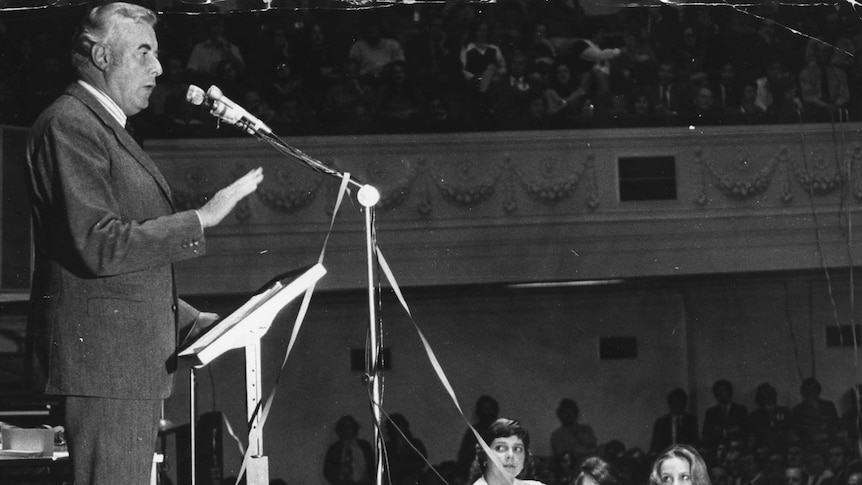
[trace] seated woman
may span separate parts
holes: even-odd
[[[545,485],[537,481],[524,478],[532,475],[532,458],[529,447],[529,432],[516,420],[501,418],[493,423],[483,438],[494,455],[489,457],[481,446],[477,444],[475,457],[471,468],[468,483],[475,485]]]
[[[578,114],[587,94],[585,87],[588,82],[588,74],[584,74],[579,77],[574,76],[568,64],[561,62],[555,66],[544,95],[549,116],[558,127],[567,127]]]
[[[710,485],[710,480],[705,462],[699,453],[691,445],[677,444],[666,449],[654,462],[650,476],[650,485]]]

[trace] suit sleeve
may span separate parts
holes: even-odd
[[[54,119],[43,127],[31,142],[30,159],[35,204],[42,206],[39,213],[50,220],[41,221],[40,227],[51,229],[49,245],[55,257],[84,276],[109,276],[134,272],[195,257],[206,252],[203,231],[194,210],[174,213],[171,204],[149,172],[118,141],[112,130],[92,118],[78,116],[68,120]]]

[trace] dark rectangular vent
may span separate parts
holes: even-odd
[[[599,359],[601,360],[636,359],[638,354],[637,349],[637,337],[604,337],[599,340]]]
[[[825,327],[826,343],[827,347],[850,347],[862,344],[862,327],[859,325],[848,325],[829,325]]]
[[[675,156],[647,156],[645,157],[620,157],[618,160],[620,201],[676,200],[677,194],[675,163]]]
[[[366,352],[364,348],[353,348],[350,352],[350,361],[351,371],[356,372],[366,372]],[[378,360],[380,363],[380,368],[383,370],[389,370],[391,367],[391,353],[389,348],[383,348],[378,356]]]

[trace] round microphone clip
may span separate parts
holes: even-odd
[[[378,203],[380,199],[380,194],[378,190],[374,187],[370,185],[363,185],[357,193],[357,199],[362,206],[367,207],[372,207]]]

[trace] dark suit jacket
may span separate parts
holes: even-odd
[[[167,183],[147,154],[89,92],[78,84],[73,84],[34,122],[27,145],[28,178],[34,226],[35,258],[28,333],[33,345],[43,391],[53,394],[150,399],[166,398],[170,393],[173,379],[166,365],[176,348],[178,314],[183,325],[192,322],[199,313],[175,297],[172,263],[204,254],[205,246],[201,224],[194,210],[175,213]]]
[[[669,414],[657,419],[654,423],[653,431],[650,448],[650,452],[661,452],[673,443],[671,419],[671,415]],[[678,425],[676,443],[685,444],[696,446],[698,443],[698,425],[696,416],[689,413],[684,413]]]
[[[339,440],[329,447],[325,456],[324,467],[324,475],[327,481],[333,485],[351,485],[355,483],[368,484],[372,481],[370,476],[367,482],[356,482],[340,480],[341,464],[341,457],[344,446],[344,442]],[[362,439],[357,439],[357,444],[362,452],[368,474],[373,474],[375,465],[374,460],[374,454],[372,449],[370,443]]]
[[[670,103],[668,106],[661,98],[661,87],[658,83],[647,88],[648,97],[652,106],[656,108],[661,104],[665,106],[668,112],[680,114],[688,111],[691,105],[691,91],[685,86],[678,83],[672,83],[670,86]]]
[[[746,406],[736,403],[730,403],[730,408],[727,415],[719,404],[707,409],[705,413],[702,437],[706,443],[714,444],[722,441],[728,438],[743,436],[748,432],[748,411]]]

